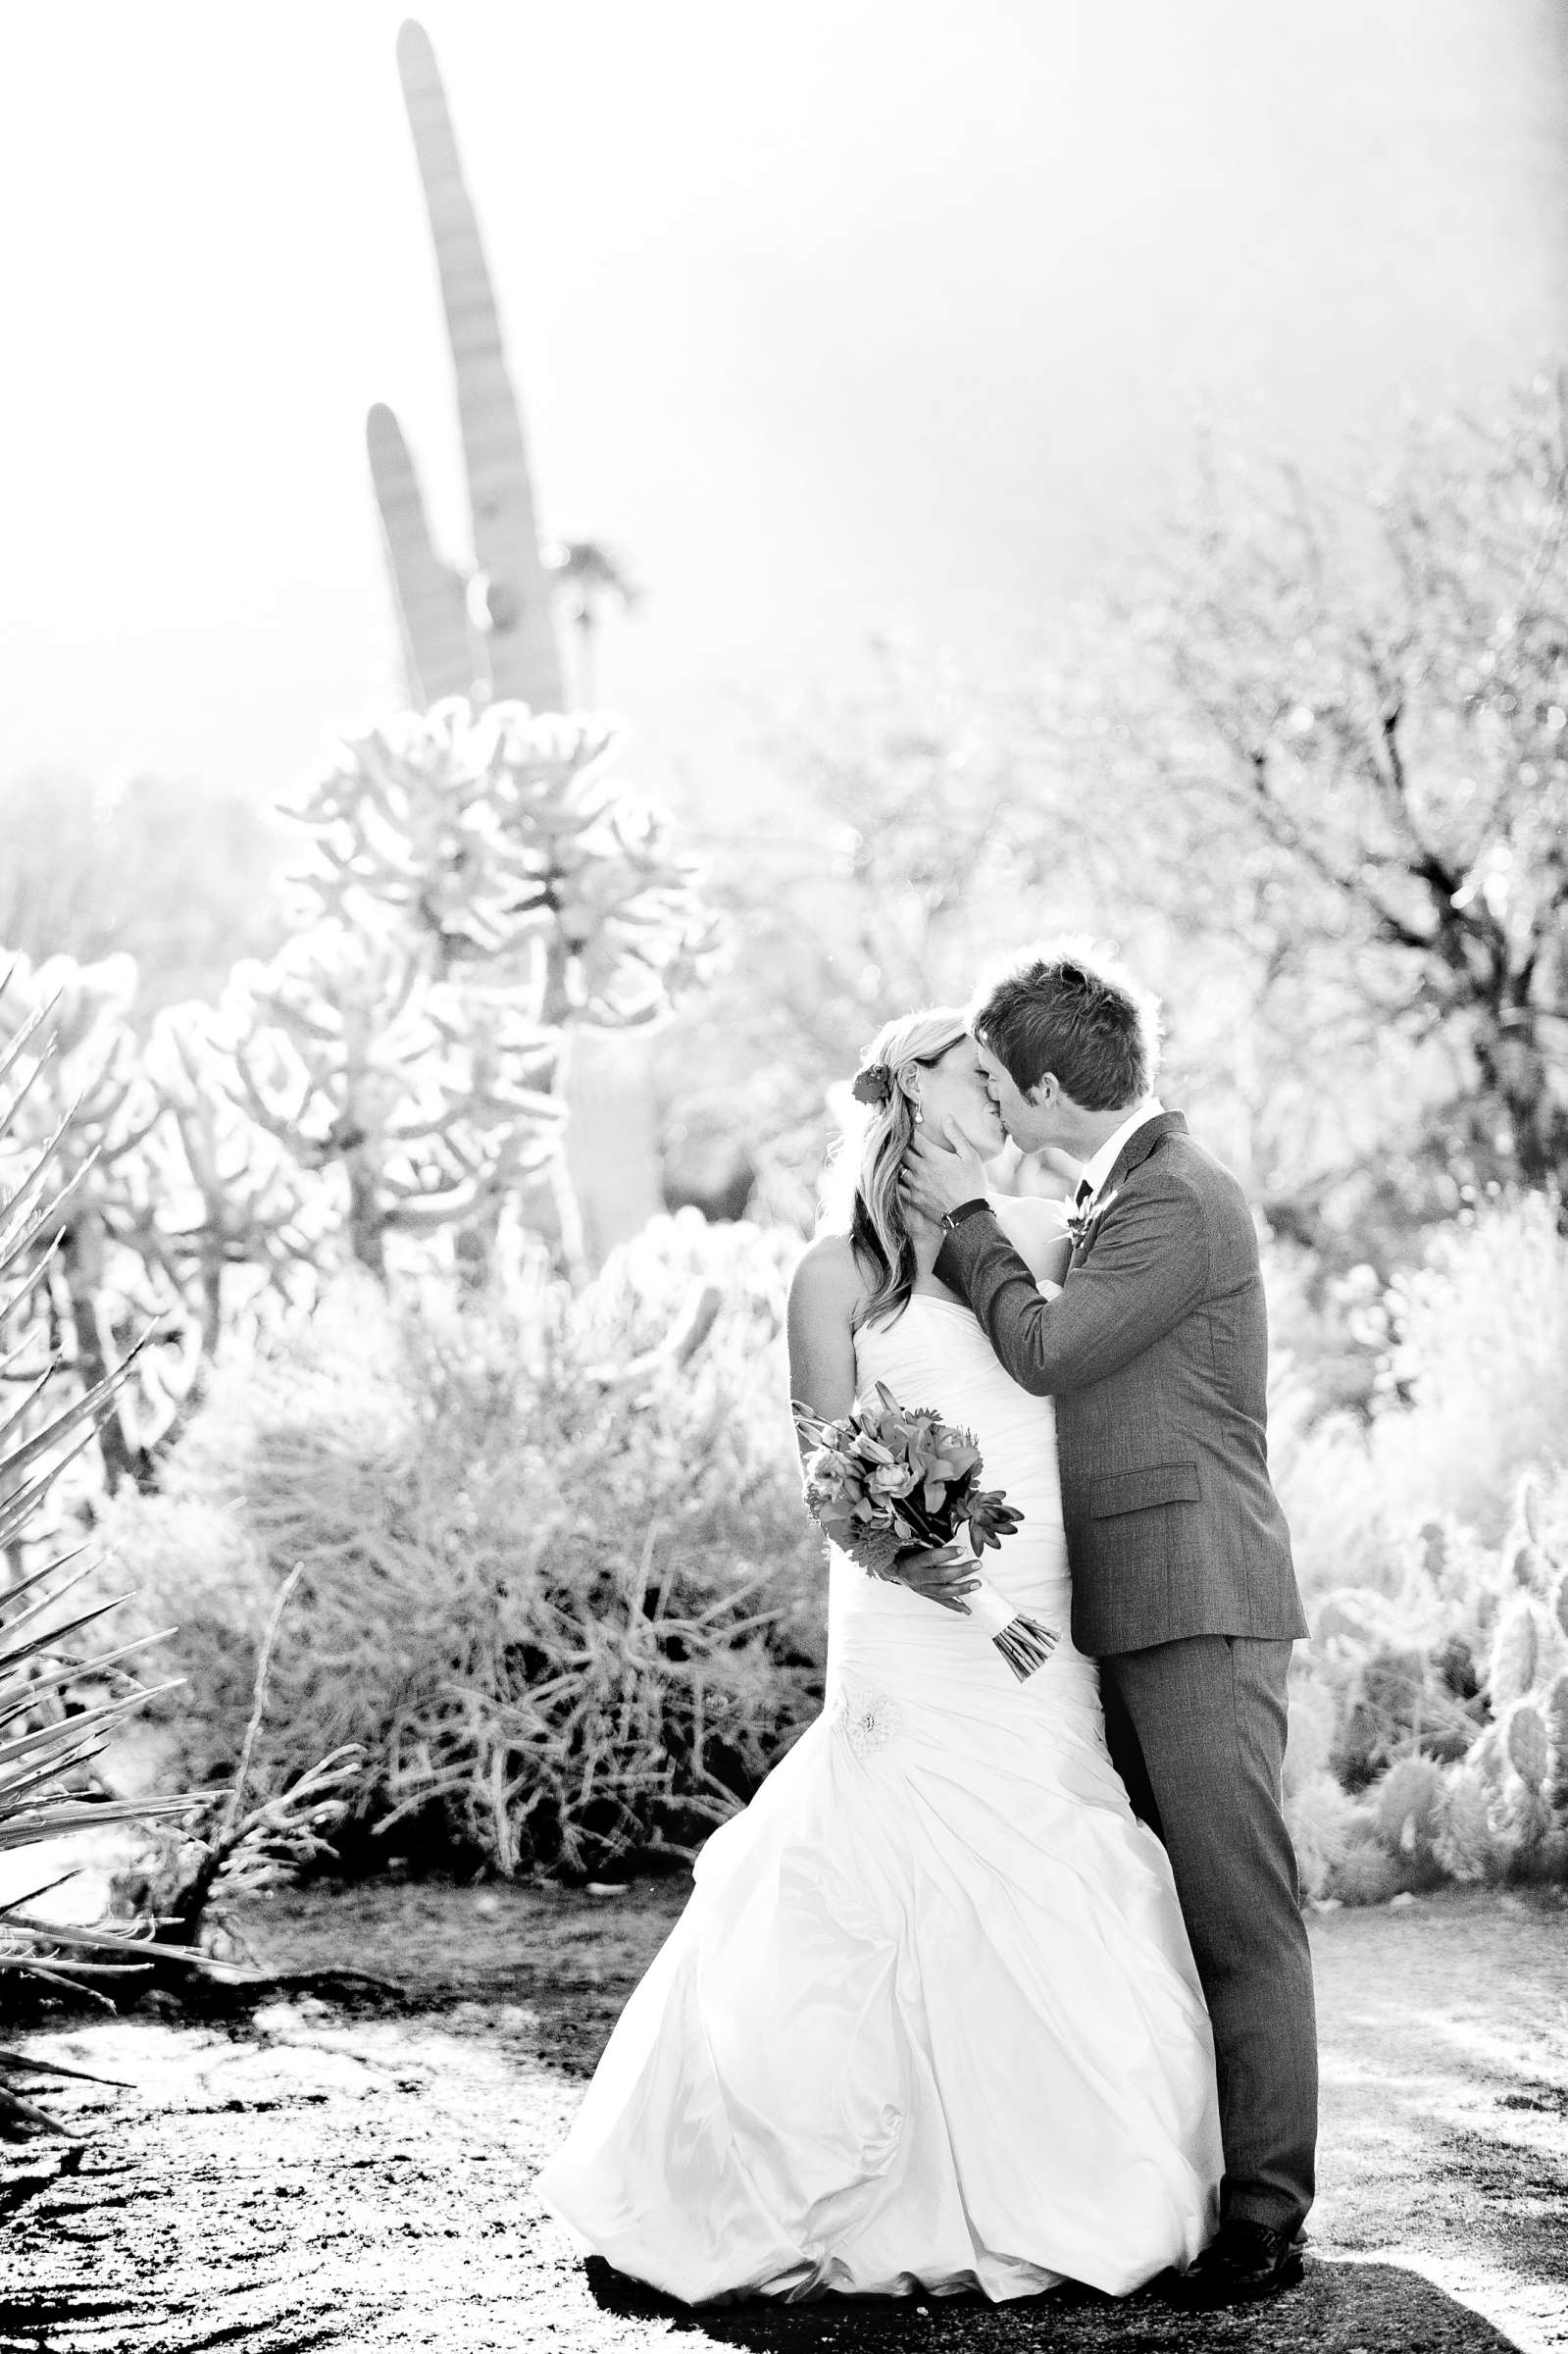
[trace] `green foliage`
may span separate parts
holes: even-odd
[[[361,1832],[468,1852],[503,1873],[541,1865],[592,1871],[660,1848],[683,1851],[740,1803],[820,1702],[823,1612],[818,1545],[803,1514],[781,1358],[783,1304],[793,1246],[753,1229],[710,1230],[688,1215],[621,1253],[582,1294],[525,1268],[505,1296],[454,1311],[430,1296],[397,1313],[373,1294],[341,1291],[281,1348],[224,1370],[155,1497],[121,1499],[109,1526],[120,1557],[164,1609],[197,1630],[176,1641],[194,1682],[225,1658],[227,1702],[174,1714],[169,1727],[192,1773],[217,1780],[230,1773],[243,1728],[236,1706],[271,1596],[295,1561],[304,1579],[278,1643],[258,1762],[279,1781],[347,1740],[367,1753],[356,1803]],[[662,1347],[692,1276],[722,1302],[689,1355]]]

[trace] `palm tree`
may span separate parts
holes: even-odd
[[[553,577],[557,601],[575,635],[577,679],[575,700],[579,709],[598,708],[597,639],[604,613],[612,606],[630,614],[641,604],[644,592],[627,574],[617,556],[597,540],[564,540],[551,543],[544,549],[544,563]]]

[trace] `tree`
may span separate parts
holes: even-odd
[[[990,967],[1044,933],[1092,927],[1119,870],[1121,844],[1104,813],[1081,807],[1070,774],[1019,699],[936,663],[885,647],[863,691],[794,723],[766,748],[778,789],[731,832],[711,835],[711,893],[742,947],[708,991],[672,1024],[658,1051],[667,1129],[714,1170],[713,1194],[726,1176],[718,1139],[727,1135],[759,1170],[763,1207],[796,1224],[810,1222],[829,1126],[826,1093],[852,1072],[861,1048],[888,1016],[931,1002],[967,1003]]]
[[[1352,1093],[1370,1109],[1372,1135],[1398,1125],[1401,1083],[1419,1104],[1415,1146],[1453,1187],[1512,1180],[1538,1186],[1568,1178],[1568,444],[1562,384],[1539,381],[1484,419],[1454,418],[1412,432],[1399,455],[1353,500],[1287,475],[1270,485],[1209,483],[1201,509],[1164,544],[1104,642],[1095,683],[1066,723],[1072,750],[1144,846],[1129,863],[1128,886],[1251,981],[1259,1029],[1305,1085],[1299,1117],[1341,1130]]]
[[[286,829],[273,814],[234,794],[155,776],[137,776],[108,787],[69,773],[32,771],[8,779],[0,790],[0,831],[6,849],[0,872],[0,943],[38,961],[66,952],[87,965],[128,953],[139,975],[134,1017],[144,1026],[160,1008],[193,998],[216,997],[237,955],[271,955],[285,932],[278,891],[290,846]]]
[[[643,592],[631,578],[619,556],[596,540],[567,540],[552,543],[543,550],[545,564],[553,576],[558,603],[572,627],[576,647],[575,707],[589,710],[599,708],[597,644],[604,612],[610,608],[632,614],[641,602]]]

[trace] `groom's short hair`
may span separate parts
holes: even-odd
[[[1158,1056],[1157,1002],[1118,972],[1067,947],[1050,950],[991,986],[971,1024],[979,1042],[998,1056],[1021,1093],[1029,1094],[1048,1071],[1074,1102],[1087,1109],[1105,1110],[1134,1104],[1149,1093]]]

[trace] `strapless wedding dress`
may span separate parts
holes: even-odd
[[[996,2300],[1041,2292],[1066,2277],[1117,2295],[1192,2257],[1213,2231],[1222,2164],[1209,2024],[1163,1847],[1135,1817],[1106,1752],[1094,1663],[1073,1651],[1052,1409],[1012,1384],[967,1307],[918,1293],[897,1321],[858,1337],[857,1376],[975,1431],[989,1485],[1003,1486],[1026,1519],[984,1565],[994,1586],[1062,1634],[1050,1663],[1020,1685],[981,1628],[833,1557],[827,1707],[748,1806],[703,1847],[690,1903],[622,2016],[569,2135],[538,2183],[544,2202],[618,2269],[691,2304],[734,2295],[981,2291]]]

